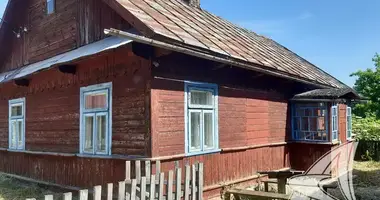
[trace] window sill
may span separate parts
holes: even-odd
[[[192,152],[186,153],[186,157],[192,156],[203,155],[217,153],[221,152],[221,149],[214,149],[212,150],[204,151],[196,152]]]
[[[305,141],[297,140],[293,140],[288,142],[289,143],[300,143],[309,144],[313,144],[328,145],[332,145],[337,144],[340,142],[338,141],[331,142],[329,141]]]
[[[115,154],[111,155],[101,155],[85,154],[74,154],[78,157],[83,158],[91,158],[108,159],[119,159],[126,160],[126,159],[130,160],[134,160],[139,159],[137,160],[142,160],[146,159],[146,157],[140,156],[128,156]]]

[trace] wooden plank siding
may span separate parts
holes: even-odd
[[[346,119],[347,105],[343,104],[339,104],[338,107],[338,116],[339,120],[338,120],[339,125],[338,130],[339,128],[339,138],[344,144],[347,140],[347,123]]]
[[[25,97],[26,101],[26,150],[35,151],[43,151],[67,153],[79,153],[79,133],[80,87],[101,83],[112,82],[113,95],[112,99],[113,103],[112,116],[113,120],[112,149],[112,154],[119,154],[149,156],[150,152],[149,140],[149,110],[150,66],[149,61],[143,60],[133,55],[127,46],[77,63],[77,73],[73,75],[64,74],[55,68],[30,76],[30,87],[19,87],[11,83],[7,83],[0,86],[0,110],[3,114],[0,118],[0,147],[8,148],[8,100]]]
[[[56,9],[54,13],[49,15],[46,14],[46,0],[30,0],[26,2],[22,1],[15,1],[15,7],[17,10],[12,11],[19,14],[12,17],[10,24],[15,27],[27,27],[28,32],[21,34],[21,38],[16,38],[15,34],[10,34],[6,35],[5,46],[9,46],[9,51],[4,52],[5,56],[0,63],[0,71],[3,72],[18,68],[22,66],[40,61],[102,39],[106,37],[103,30],[106,28],[117,28],[122,30],[126,30],[130,28],[129,24],[107,5],[100,0],[55,0],[56,4]]]

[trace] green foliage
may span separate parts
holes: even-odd
[[[350,75],[358,78],[355,83],[354,88],[360,94],[365,97],[368,98],[368,102],[364,104],[357,104],[353,109],[353,113],[358,116],[364,117],[370,113],[374,113],[378,119],[380,117],[380,54],[375,54],[373,61],[376,69],[368,69],[364,71],[360,70]]]
[[[373,115],[367,114],[367,117],[363,118],[364,117],[353,116],[352,129],[353,132],[359,140],[372,141],[380,141],[380,120],[378,119]]]

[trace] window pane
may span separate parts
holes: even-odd
[[[10,141],[10,146],[12,149],[16,149],[17,147],[17,143],[16,139],[17,135],[17,121],[12,121],[11,124],[11,133],[10,138],[11,136]]]
[[[101,116],[97,116],[97,152],[107,153],[106,152],[106,139],[107,123],[107,119],[105,115]]]
[[[85,144],[84,145],[84,151],[87,152],[93,152],[93,131],[94,117],[92,116],[85,116],[85,136],[84,140]]]
[[[293,119],[293,127],[294,131],[298,131],[299,130],[300,122],[300,118],[296,117],[294,118]]]
[[[23,145],[23,138],[22,134],[23,132],[23,128],[22,126],[23,122],[21,121],[17,121],[17,125],[18,139],[18,148],[21,148]]]
[[[317,118],[313,117],[311,117],[309,118],[310,122],[310,130],[308,131],[317,131]]]
[[[14,105],[16,106],[11,106],[11,116],[14,117],[18,116],[22,116],[22,105]]]
[[[107,93],[105,92],[102,93],[88,94],[85,95],[85,109],[107,109]]]
[[[213,113],[204,113],[204,138],[205,148],[213,148],[214,146],[214,133],[213,128]]]
[[[196,112],[191,112],[190,117],[191,125],[190,123],[191,129],[191,136],[190,141],[191,139],[191,144],[190,148],[193,149],[200,149],[200,143],[201,125],[201,121],[200,123],[201,118],[201,114],[200,112],[194,113]]]
[[[308,117],[302,117],[301,124],[301,130],[306,131],[310,130],[309,129],[309,124]]]
[[[209,91],[202,91],[192,90],[190,94],[191,102],[192,105],[209,105],[207,106],[213,105],[213,93]]]
[[[322,131],[326,130],[325,121],[325,117],[318,117],[318,130]]]
[[[305,109],[305,116],[312,116],[312,110],[310,109]]]
[[[47,13],[49,14],[54,13],[55,9],[55,0],[47,0]]]

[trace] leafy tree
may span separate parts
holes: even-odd
[[[375,54],[373,61],[376,69],[368,69],[364,71],[360,70],[350,75],[357,77],[354,87],[355,90],[365,97],[368,98],[368,102],[363,104],[358,104],[354,107],[353,112],[355,115],[363,117],[373,114],[375,114],[377,118],[380,118],[380,54]]]

